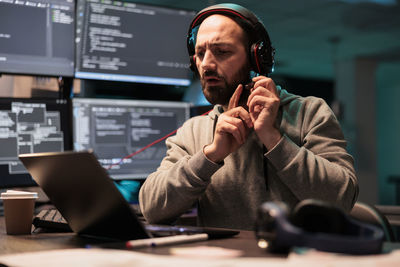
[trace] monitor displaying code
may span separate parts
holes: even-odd
[[[75,0],[0,0],[0,73],[19,74],[27,74],[47,76],[61,76],[72,77],[74,74],[74,39],[75,17]]]
[[[17,186],[31,186],[36,184],[18,158],[19,154],[29,153],[52,152],[57,152],[72,149],[70,105],[67,100],[59,99],[22,99],[0,98],[0,188],[5,188]]]
[[[73,98],[73,138],[74,150],[87,150],[92,149],[103,167],[108,169],[110,176],[115,179],[143,179],[156,170],[166,153],[165,141],[161,139],[179,128],[190,116],[190,104],[182,102],[105,99],[104,99]],[[131,157],[126,157],[139,151],[141,152]],[[156,144],[156,140],[162,140]]]
[[[135,3],[128,1],[92,0],[77,0],[76,56],[76,70],[75,74],[76,78],[157,84],[184,86],[189,86],[191,79],[191,72],[189,68],[189,58],[187,52],[186,43],[187,29],[196,12],[181,9],[177,9],[151,5]]]

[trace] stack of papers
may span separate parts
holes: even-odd
[[[295,267],[303,266],[314,267],[343,267],[366,266],[398,266],[400,259],[400,250],[396,250],[386,254],[363,256],[356,256],[336,254],[311,250],[303,254],[291,253],[288,258],[280,258],[262,257],[258,258],[238,257],[240,253],[235,255],[234,250],[219,248],[208,247],[211,258],[204,255],[204,247],[195,247],[185,248],[193,252],[197,250],[201,252],[197,258],[194,253],[190,253],[190,257],[180,256],[168,256],[143,253],[124,250],[102,249],[69,249],[38,252],[22,253],[3,256],[0,256],[0,263],[11,266],[27,266],[34,267],[55,266],[59,267],[70,266],[100,267],[109,266],[119,266],[123,267],[130,266],[152,267],[161,266],[166,267],[170,266],[211,267],[224,267],[228,266],[235,267],[244,266],[261,267],[282,267],[286,266]],[[215,253],[225,256],[220,257],[216,256]],[[225,257],[229,254],[232,257]],[[175,251],[172,247],[171,252]]]

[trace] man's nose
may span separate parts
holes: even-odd
[[[204,70],[214,70],[216,66],[215,58],[211,51],[206,51],[203,58],[201,66],[203,69]]]

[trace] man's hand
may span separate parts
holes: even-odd
[[[253,128],[259,138],[268,149],[272,149],[278,142],[282,136],[276,125],[276,121],[280,100],[275,84],[272,79],[262,76],[253,78],[254,86],[247,101],[248,111],[239,104],[239,100],[243,90],[243,85],[239,85],[232,96],[229,103],[228,110],[221,115],[218,120],[215,131],[213,143],[204,147],[204,152],[207,158],[214,162],[222,162],[226,156],[235,151],[245,142],[251,128]]]
[[[251,119],[254,126],[254,129],[259,139],[261,140],[268,150],[273,148],[278,142],[282,136],[275,124],[280,103],[280,101],[275,84],[272,79],[263,76],[259,76],[252,79],[254,83],[255,83],[247,102]]]
[[[231,153],[237,150],[246,140],[250,129],[253,125],[250,115],[243,107],[239,106],[239,102],[240,96],[243,90],[243,85],[239,85],[230,99],[227,111],[220,116],[216,125],[213,142],[211,144],[204,147],[204,152],[207,158],[214,162],[220,162]]]

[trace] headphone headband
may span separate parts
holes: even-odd
[[[259,74],[267,75],[273,71],[274,59],[274,55],[275,51],[271,45],[269,36],[263,24],[258,19],[255,14],[240,5],[234,4],[218,4],[206,8],[197,13],[190,25],[187,38],[187,46],[191,63],[190,67],[195,73],[197,70],[194,60],[195,51],[196,27],[200,25],[207,17],[216,14],[224,15],[232,18],[239,23],[242,28],[244,23],[252,32],[256,36],[256,40],[250,40],[251,42],[248,52],[249,51],[252,70]]]
[[[240,13],[234,10],[226,8],[214,8],[211,7],[204,9],[198,13],[191,23],[189,31],[190,31],[195,27],[201,23],[204,19],[211,15],[216,14],[232,14],[230,15],[236,16],[244,20],[250,20],[250,18],[244,16]]]

